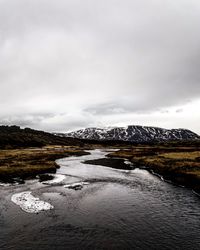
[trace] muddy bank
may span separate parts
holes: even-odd
[[[112,158],[114,159],[108,158],[101,158],[103,159],[88,160],[83,162],[84,164],[99,165],[108,167],[118,169],[127,170],[131,170],[133,169],[132,165],[127,163],[124,159],[116,159]]]

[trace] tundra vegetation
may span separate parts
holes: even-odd
[[[136,167],[147,169],[152,172],[161,176],[166,180],[171,181],[175,183],[180,185],[189,187],[193,189],[198,192],[200,192],[200,142],[187,142],[183,143],[175,142],[177,143],[171,142],[173,143],[169,143],[158,145],[144,145],[132,146],[129,148],[123,149],[113,152],[108,155],[111,158],[120,158],[127,159]]]

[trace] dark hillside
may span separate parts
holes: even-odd
[[[18,126],[0,126],[0,149],[20,148],[31,147],[40,147],[48,145],[75,145],[79,146],[84,145],[82,144],[84,143],[77,139],[60,137],[47,132],[39,131],[28,128],[22,129]]]

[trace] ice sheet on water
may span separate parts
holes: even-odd
[[[41,183],[48,185],[52,185],[60,183],[66,178],[65,175],[59,174],[48,174],[50,175],[54,178],[51,180],[44,181]]]
[[[49,210],[54,208],[50,203],[43,201],[38,198],[33,196],[30,191],[25,191],[27,192],[23,192],[12,195],[11,200],[14,203],[19,206],[24,211],[28,213],[37,213],[43,211]]]

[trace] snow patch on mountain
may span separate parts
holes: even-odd
[[[106,140],[116,140],[120,141],[139,142],[163,141],[176,140],[191,140],[200,139],[198,135],[191,131],[186,129],[170,129],[172,130],[161,128],[155,127],[141,126],[135,125],[131,125],[126,127],[120,127],[98,128],[87,128],[68,133],[64,134],[56,134],[65,137],[70,137],[82,139],[95,140],[105,141]]]

